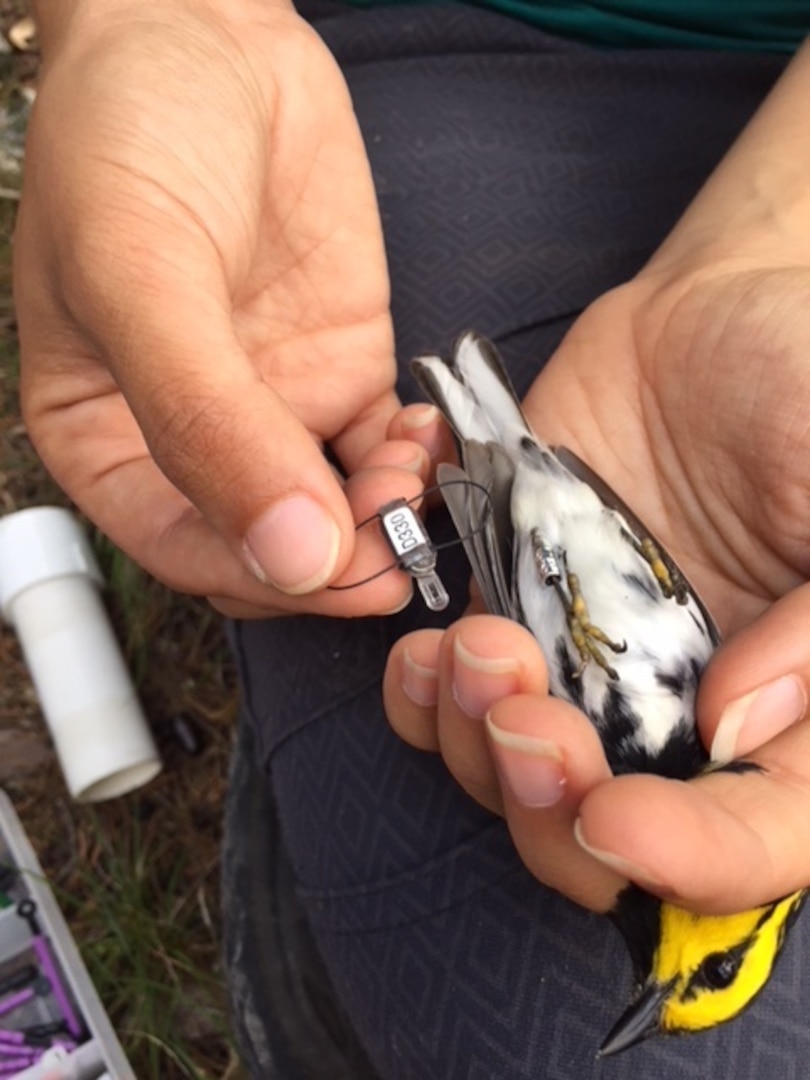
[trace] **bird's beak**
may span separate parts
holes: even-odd
[[[672,982],[666,984],[652,983],[646,985],[637,999],[627,1008],[604,1041],[598,1052],[599,1057],[609,1056],[627,1049],[659,1031],[659,1023],[662,1005],[672,989]]]

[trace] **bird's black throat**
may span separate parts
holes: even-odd
[[[631,883],[621,891],[609,916],[620,932],[629,951],[636,983],[640,986],[645,982],[653,966],[654,955],[660,940],[661,900]]]

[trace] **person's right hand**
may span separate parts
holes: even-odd
[[[413,443],[382,444],[397,402],[387,273],[376,203],[365,153],[343,77],[319,37],[281,0],[200,3],[184,0],[67,0],[55,8],[41,4],[46,56],[29,137],[25,183],[16,241],[15,285],[22,347],[22,391],[25,420],[45,464],[79,507],[114,541],[163,582],[179,590],[208,596],[228,613],[250,615],[286,610],[352,615],[394,610],[406,600],[410,586],[403,574],[389,574],[358,590],[325,591],[326,582],[361,580],[380,566],[380,539],[355,542],[354,520],[397,494],[414,495],[427,469],[427,454]],[[328,443],[351,478],[345,489],[321,451]]]

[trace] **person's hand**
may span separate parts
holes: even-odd
[[[314,32],[281,0],[201,4],[187,0],[66,0],[38,5],[45,33],[44,68],[29,137],[24,191],[16,240],[15,286],[22,346],[22,392],[25,421],[46,465],[75,502],[107,535],[158,578],[178,590],[207,595],[229,613],[252,615],[282,610],[354,615],[394,610],[408,599],[410,584],[402,574],[387,574],[364,588],[331,593],[323,585],[365,579],[388,557],[369,529],[355,542],[354,523],[392,497],[416,494],[429,462],[414,443],[384,444],[386,428],[398,407],[386,267],[373,186],[347,90],[333,59]],[[351,479],[345,489],[322,452],[327,443]]]
[[[547,696],[546,668],[529,631],[505,620],[480,615],[463,619],[446,632],[422,631],[398,641],[390,657],[384,688],[391,725],[412,745],[440,751],[457,780],[481,803],[506,816],[518,850],[536,876],[588,906],[605,909],[626,876],[667,898],[704,911],[740,910],[810,884],[810,727],[805,718],[810,680],[810,597],[807,528],[810,506],[810,268],[717,263],[684,277],[662,259],[633,282],[602,298],[581,317],[529,394],[524,406],[532,426],[546,442],[571,447],[610,483],[673,554],[728,637],[703,676],[697,714],[704,742],[721,762],[743,756],[764,766],[763,773],[715,773],[686,784],[651,776],[611,777],[595,730],[577,709]]]

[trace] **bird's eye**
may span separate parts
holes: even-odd
[[[727,988],[734,980],[740,967],[741,957],[732,953],[718,953],[709,954],[703,961],[699,970],[700,980],[711,989],[719,990]]]

